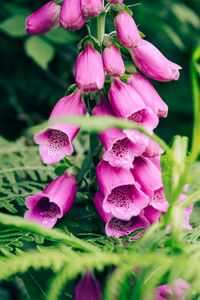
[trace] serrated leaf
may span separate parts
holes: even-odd
[[[25,24],[26,16],[22,15],[15,15],[5,20],[1,23],[0,24],[0,30],[7,34],[8,35],[12,37],[22,37],[26,35],[25,26]]]
[[[55,50],[53,46],[47,42],[42,39],[41,37],[35,36],[30,36],[25,42],[25,48],[26,54],[34,60],[39,66],[45,70],[49,69],[48,68],[48,63],[53,59],[55,54]]]

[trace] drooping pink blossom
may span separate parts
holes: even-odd
[[[158,159],[160,162],[160,155],[163,154],[164,151],[163,150],[155,141],[149,138],[149,140],[146,148],[143,154],[143,156],[150,157],[152,158],[156,156],[157,158],[154,159]],[[159,156],[159,160],[158,158]]]
[[[111,166],[118,167],[123,167],[129,169],[133,167],[133,163],[134,157],[142,154],[145,150],[148,142],[148,138],[139,132],[135,130],[126,130],[122,131],[116,128],[112,128],[106,130],[99,134],[99,137],[103,145],[106,150],[103,155],[103,160],[107,161]],[[100,115],[104,116],[107,115],[114,116],[114,113],[111,108],[106,98],[102,98],[101,104],[96,106],[93,110],[92,115]]]
[[[110,104],[112,108],[116,115],[116,116],[121,117],[139,124],[151,131],[153,129],[158,125],[159,120],[156,114],[153,113],[151,109],[146,106],[141,98],[137,92],[130,86],[124,83],[120,79],[116,78],[113,82],[109,91],[109,96]]]
[[[75,71],[75,80],[78,87],[82,90],[86,92],[89,92],[96,91],[102,88],[104,84],[105,79],[105,75],[102,57],[100,53],[92,47],[90,43],[87,43],[86,47],[85,48],[79,55],[77,59]]]
[[[161,174],[161,172],[151,160],[145,157],[136,157],[134,161],[134,167],[132,170],[133,175],[136,181],[140,184],[141,188],[141,189],[145,194],[149,196],[150,202],[149,200],[149,205],[153,206],[156,209],[162,212],[166,212],[167,209],[169,205],[165,198],[162,181]]]
[[[83,13],[85,17],[95,17],[99,15],[102,12],[103,6],[102,0],[81,0],[81,8]]]
[[[49,228],[53,227],[57,221],[58,218],[62,218],[64,214],[68,212],[72,205],[74,201],[76,193],[76,182],[74,178],[66,172],[64,174],[54,180],[46,187],[42,193],[35,194],[34,196],[29,196],[26,200],[26,205],[29,210],[25,213],[24,218],[29,220],[40,224]]]
[[[103,204],[104,196],[100,189],[99,189],[95,195],[94,202],[97,210],[101,218],[106,225],[105,226],[106,235],[108,236],[112,236],[116,238],[118,238],[121,236],[125,236],[130,234],[139,229],[148,228],[150,224],[146,217],[144,215],[143,210],[138,216],[134,216],[129,220],[128,221],[119,219],[115,217],[113,217],[111,213],[106,213],[103,208]],[[134,239],[139,238],[142,234],[140,233],[133,238]]]
[[[105,0],[108,2],[112,4],[116,4],[121,3],[125,0]]]
[[[183,209],[183,227],[184,229],[188,229],[188,230],[192,229],[192,227],[189,223],[190,216],[193,210],[193,205],[189,205],[189,206]],[[177,202],[179,203],[185,199],[186,197],[187,199],[187,195],[183,194],[182,193],[179,197],[179,198]],[[185,185],[183,190],[186,191],[188,187],[188,185]]]
[[[41,35],[46,33],[58,27],[59,23],[60,6],[55,3],[52,1],[50,1],[35,12],[27,17],[26,22],[26,28],[27,34],[32,35]]]
[[[117,15],[114,19],[115,26],[118,38],[120,42],[124,47],[128,48],[132,48],[136,47],[140,45],[142,40],[140,36],[140,34],[135,23],[133,19],[127,12],[123,10],[122,12]]]
[[[111,44],[104,49],[103,54],[103,60],[105,69],[109,76],[114,77],[119,77],[124,75],[125,73],[125,69],[123,60],[119,49],[113,44]]]
[[[99,282],[90,271],[87,271],[78,283],[75,288],[74,293],[74,299],[77,300],[101,300],[102,298],[102,288],[100,283]]]
[[[60,23],[63,28],[70,30],[77,30],[81,28],[85,23],[86,19],[82,12],[81,7],[81,0],[63,0],[63,3],[61,8],[60,17]]]
[[[110,213],[115,217],[119,219],[126,220],[130,220],[131,217],[139,215],[142,209],[147,206],[149,201],[149,197],[143,193],[140,189],[140,185],[135,181],[130,171],[124,168],[117,168],[110,166],[108,162],[102,161],[98,164],[96,171],[98,184],[102,192],[103,192],[104,198],[102,207],[105,212]]]
[[[71,143],[74,138],[80,129],[76,126],[68,123],[59,123],[54,125],[51,125],[34,136],[34,141],[40,145],[39,149],[42,159],[44,163],[49,164],[56,163],[67,155],[71,155],[73,152],[73,148]],[[54,107],[51,113],[49,120],[56,118],[73,115],[84,115],[86,112],[85,104],[82,100],[80,89],[78,91],[59,100]]]
[[[138,68],[141,71],[146,75],[156,80],[161,81],[165,81],[178,80],[179,76],[179,71],[181,68],[180,66],[168,60],[154,45],[147,41],[143,39],[142,40],[141,45],[137,47],[131,49],[130,53],[135,64]]]
[[[160,211],[156,209],[150,205],[149,205],[143,209],[144,214],[145,218],[149,221],[150,224],[152,224],[159,221],[160,217]]]
[[[176,280],[175,280],[172,285],[164,284],[157,287],[156,292],[156,300],[165,300],[169,299],[180,300],[184,300],[186,294],[190,286],[188,282],[180,278]]]
[[[137,74],[132,75],[127,81],[131,86],[140,96],[146,105],[147,106],[151,108],[158,116],[159,117],[167,117],[168,110],[168,106],[166,104],[161,98],[151,83],[144,76],[139,73],[135,73]]]

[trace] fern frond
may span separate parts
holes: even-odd
[[[5,209],[11,213],[15,213],[18,211],[16,205],[20,206],[24,206],[24,199],[30,195],[43,189],[47,183],[51,180],[55,178],[54,168],[50,166],[44,166],[41,161],[38,151],[38,147],[29,147],[24,145],[23,139],[15,143],[7,141],[1,137],[0,138],[1,147],[0,152],[0,209]]]

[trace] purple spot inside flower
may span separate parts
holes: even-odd
[[[120,208],[130,208],[132,203],[132,200],[135,195],[133,187],[131,185],[127,185],[125,186],[121,186],[114,188],[110,194],[108,196],[107,201],[116,206]]]
[[[51,155],[59,153],[63,150],[63,148],[67,146],[69,142],[69,140],[68,135],[63,132],[59,130],[51,129],[46,133],[48,139],[47,144],[48,154]]]
[[[110,230],[111,229],[112,229],[116,232],[121,233],[119,234],[123,236],[128,235],[134,231],[134,226],[133,228],[132,220],[128,221],[124,221],[116,218],[112,218],[109,223]]]
[[[123,138],[125,139],[119,140],[115,143],[113,145],[112,150],[111,148],[110,153],[117,157],[118,158],[123,158],[124,156],[128,156],[129,152],[129,142],[128,138]]]
[[[60,210],[59,206],[55,203],[53,202],[49,202],[49,198],[45,197],[42,197],[38,202],[34,209],[35,212],[46,218],[53,218],[60,214]]]
[[[162,186],[161,188],[155,191],[154,192],[153,198],[153,202],[158,203],[163,203],[161,202],[165,201],[165,196],[164,191]]]
[[[136,112],[129,116],[128,119],[129,120],[133,122],[140,123],[142,123],[147,119],[148,115],[148,111],[146,109],[142,109],[142,110]]]

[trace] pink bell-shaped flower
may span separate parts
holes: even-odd
[[[86,19],[82,12],[81,7],[81,0],[63,0],[63,3],[61,8],[60,17],[60,23],[62,27],[67,29],[70,30],[77,30],[81,28],[85,23]]]
[[[140,185],[136,182],[130,171],[124,168],[115,168],[111,166],[106,161],[101,161],[98,165],[96,171],[98,184],[104,196],[103,204],[102,206],[104,211],[111,214],[115,217],[119,219],[126,220],[130,220],[132,216],[136,216],[140,214],[141,210],[148,205],[149,201],[149,197],[143,193],[140,189]]]
[[[116,238],[118,238],[121,236],[125,236],[130,234],[139,229],[147,228],[150,224],[144,215],[143,211],[137,216],[133,216],[130,220],[126,221],[127,220],[122,220],[112,216],[112,214],[108,213],[105,212],[102,206],[103,204],[104,196],[100,189],[99,189],[95,195],[94,202],[97,210],[101,218],[106,225],[105,226],[106,235],[108,236],[112,236]],[[140,234],[139,234],[132,239],[134,239],[138,238],[142,235]]]
[[[76,126],[68,123],[57,123],[59,124],[52,125],[38,133],[34,137],[34,142],[40,145],[39,150],[40,154],[44,163],[49,164],[56,163],[67,155],[71,155],[73,152],[73,148],[71,143],[74,138],[80,129]],[[82,100],[80,89],[78,91],[59,100],[54,107],[51,113],[49,120],[56,118],[67,116],[76,115],[84,115],[86,112],[85,104]]]
[[[166,104],[161,98],[151,83],[143,76],[139,73],[135,73],[137,74],[132,75],[127,81],[135,91],[139,94],[146,106],[151,108],[158,116],[159,117],[167,117],[168,110],[168,106]]]
[[[74,178],[66,172],[64,174],[54,180],[46,187],[42,193],[35,194],[34,196],[29,196],[26,200],[26,205],[29,210],[25,213],[24,218],[29,220],[40,224],[49,228],[53,227],[57,221],[58,218],[62,218],[64,214],[68,212],[72,205],[74,201],[76,193],[76,182]]]
[[[86,47],[85,48],[79,55],[77,59],[75,71],[75,80],[78,87],[82,90],[86,92],[91,92],[96,91],[102,88],[104,84],[105,79],[105,75],[102,57],[100,53],[92,47],[90,43],[87,43]]]
[[[145,194],[149,196],[150,202],[149,200],[149,205],[153,206],[156,209],[162,212],[166,212],[167,209],[169,205],[165,198],[162,181],[161,174],[161,172],[151,160],[145,157],[136,157],[134,161],[134,168],[132,169],[132,173],[136,181],[140,184],[141,188],[141,189]]]
[[[114,77],[119,77],[124,75],[125,73],[125,69],[123,60],[119,49],[113,44],[111,44],[104,49],[103,54],[103,60],[105,69],[109,76]]]
[[[139,46],[141,43],[142,39],[135,23],[133,19],[127,12],[123,10],[122,12],[117,15],[114,19],[115,26],[118,38],[120,42],[124,47],[129,48],[133,48]]]
[[[180,278],[176,280],[175,280],[172,285],[164,284],[157,287],[156,292],[155,299],[158,300],[165,300],[169,299],[174,300],[184,300],[185,298],[185,296],[190,286],[189,283],[181,278]]]
[[[130,52],[133,60],[138,69],[146,75],[156,80],[161,81],[165,81],[178,80],[179,76],[179,71],[181,68],[180,66],[172,62],[165,57],[154,45],[147,41],[143,39],[142,40],[141,45],[135,48],[132,48]]]
[[[87,271],[78,283],[75,288],[74,293],[74,299],[77,300],[101,300],[102,298],[102,288],[99,282],[94,276],[91,272]]]
[[[139,132],[135,130],[126,130],[122,131],[116,128],[112,128],[106,130],[99,134],[99,137],[103,145],[106,150],[103,155],[103,160],[107,161],[112,166],[117,167],[121,167],[129,169],[133,167],[133,163],[134,157],[142,154],[145,150],[147,146],[148,142],[148,138]],[[105,116],[107,115],[114,116],[114,113],[109,105],[107,99],[103,98],[101,104],[96,106],[93,110],[92,115],[98,115]]]
[[[151,109],[146,106],[141,98],[137,92],[130,86],[124,83],[120,79],[116,78],[113,82],[109,91],[109,96],[110,104],[113,110],[117,116],[135,122],[151,131],[157,127],[159,120],[156,114],[153,113]]]
[[[125,0],[105,0],[108,2],[112,4],[118,4],[123,2]]]
[[[99,15],[102,12],[103,6],[102,0],[81,0],[81,8],[83,13],[85,17],[95,17]]]
[[[26,30],[29,35],[41,35],[46,33],[58,27],[59,23],[60,6],[55,3],[53,1],[49,2],[43,6],[37,11],[27,17],[26,24]]]

